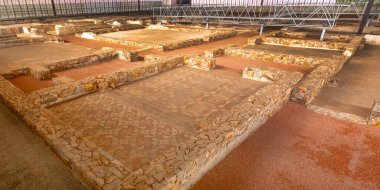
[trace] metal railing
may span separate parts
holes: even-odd
[[[338,21],[348,20],[351,21],[360,21],[362,17],[365,8],[368,2],[358,1],[353,1],[342,3],[338,3],[327,0],[302,1],[302,4],[295,0],[273,1],[267,0],[259,0],[245,1],[245,6],[236,6],[232,2],[239,4],[239,0],[235,0],[226,1],[222,4],[218,4],[218,0],[214,0],[210,0],[208,4],[204,5],[178,6],[166,6],[154,8],[153,13],[155,20],[159,21],[166,20],[173,23],[220,24],[258,25],[265,26],[278,26],[301,27],[334,27]],[[380,12],[372,8],[372,13],[379,17]],[[215,1],[217,4],[209,4]],[[286,1],[288,4],[282,4]],[[203,0],[195,0],[199,2]]]
[[[43,18],[65,16],[75,16],[103,14],[127,13],[132,12],[147,11],[151,12],[153,9],[153,7],[157,7],[162,5],[162,0],[0,0],[0,20],[13,20],[22,19]]]

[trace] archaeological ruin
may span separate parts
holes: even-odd
[[[332,1],[322,0],[303,2],[295,0],[279,1],[245,0],[241,1],[167,0],[90,0],[86,1],[40,0],[30,1],[0,0],[0,189],[180,190],[319,189],[380,189],[380,1],[337,0]]]

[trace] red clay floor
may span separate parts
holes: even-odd
[[[192,189],[197,190],[208,190],[212,189],[221,190],[280,189],[329,189],[333,190],[340,189],[380,189],[380,128],[372,126],[360,125],[341,121],[309,111],[294,103],[290,103],[252,135],[198,182]]]

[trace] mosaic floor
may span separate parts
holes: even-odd
[[[96,93],[49,108],[56,114],[70,127],[83,133],[88,138],[123,162],[128,167],[136,169],[146,166],[163,151],[187,139],[197,129],[199,121],[209,117],[214,117],[231,108],[244,98],[261,88],[264,84],[241,78],[239,74],[221,70],[207,71],[202,71],[186,67],[181,67],[155,76],[125,85],[118,89],[101,93]]]

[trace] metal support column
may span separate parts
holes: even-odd
[[[326,28],[323,28],[320,38],[320,41],[323,41],[326,31]]]
[[[362,34],[365,26],[367,23],[367,22],[369,15],[371,9],[374,3],[374,0],[369,0],[366,6],[363,14],[361,20],[359,28],[357,34]]]
[[[140,13],[141,9],[140,0],[138,0],[138,10]]]
[[[260,30],[260,37],[262,34],[264,29],[264,25],[262,24],[261,23]]]
[[[56,8],[55,5],[54,0],[51,0],[51,3],[54,17],[55,16],[57,16],[56,12]]]

